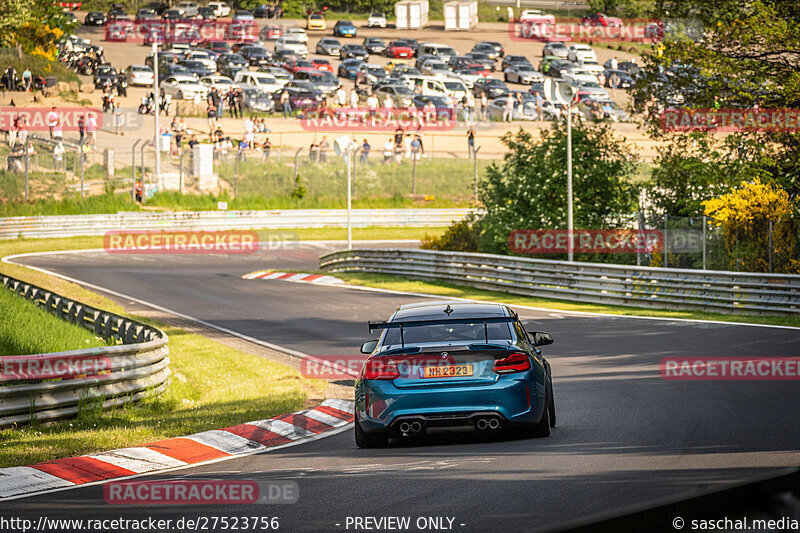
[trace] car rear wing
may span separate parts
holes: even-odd
[[[518,315],[501,317],[445,318],[411,321],[389,322],[377,322],[369,321],[368,325],[370,333],[376,330],[387,329],[400,329],[401,346],[404,347],[404,328],[434,325],[467,324],[483,323],[484,327],[485,339],[486,344],[489,344],[488,327],[488,323],[513,323],[518,321]]]

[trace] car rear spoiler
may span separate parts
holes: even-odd
[[[488,333],[488,323],[511,323],[519,321],[517,314],[505,317],[457,318],[444,318],[413,321],[393,322],[377,322],[369,321],[368,323],[370,334],[375,330],[388,329],[400,329],[401,346],[404,347],[404,328],[409,327],[415,327],[433,325],[464,324],[484,323],[485,342],[489,344]]]

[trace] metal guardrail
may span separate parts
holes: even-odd
[[[168,337],[163,331],[115,314],[97,309],[5,275],[0,275],[2,287],[28,299],[63,319],[91,330],[98,336],[124,344],[63,352],[40,354],[28,356],[42,367],[49,362],[51,366],[60,361],[82,358],[101,358],[108,362],[107,371],[98,375],[55,380],[35,379],[19,379],[3,374],[0,380],[0,427],[29,423],[34,418],[39,421],[52,420],[76,415],[87,404],[109,408],[164,392],[167,388],[170,374],[169,363]]]
[[[37,216],[0,218],[0,238],[36,238],[102,235],[110,230],[176,230],[280,229],[293,228],[344,227],[347,223],[347,209],[320,210],[300,209],[284,210],[252,211],[197,211],[158,213],[130,212],[102,215]],[[460,220],[468,214],[469,209],[353,209],[352,214],[352,227],[359,227],[425,227],[448,226],[454,221]]]
[[[482,289],[497,290],[514,294],[572,301],[628,306],[743,314],[760,314],[800,316],[800,276],[678,269],[557,261],[485,254],[415,250],[360,249],[331,253],[320,258],[321,269],[330,272],[365,272],[389,274],[420,279],[452,282]]]

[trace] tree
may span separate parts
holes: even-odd
[[[518,229],[566,229],[567,220],[566,125],[558,122],[551,130],[541,130],[541,140],[537,140],[530,132],[520,129],[516,134],[508,133],[501,140],[509,150],[501,164],[492,164],[487,169],[487,177],[479,188],[479,199],[485,211],[480,223],[481,232],[480,247],[482,252],[509,253],[508,242],[509,232]],[[636,192],[628,180],[636,168],[636,158],[628,146],[614,136],[609,125],[604,123],[576,123],[573,128],[573,165],[574,221],[575,228],[601,228],[618,227],[619,219],[636,209],[637,200]]]
[[[592,12],[599,12],[610,16],[614,16],[630,18],[646,18],[651,16],[655,8],[655,4],[654,0],[589,0],[588,3]]]
[[[635,100],[638,111],[649,110],[645,121],[650,133],[669,142],[685,143],[686,134],[665,132],[662,128],[658,111],[666,107],[677,106],[687,108],[708,109],[712,107],[746,109],[757,106],[761,109],[790,109],[800,107],[800,85],[797,74],[800,69],[800,3],[774,0],[754,0],[746,3],[736,0],[701,0],[693,3],[680,0],[657,0],[655,16],[667,20],[687,20],[702,31],[692,38],[667,39],[662,46],[643,56],[643,76],[635,88]],[[736,174],[754,176],[777,183],[792,196],[800,195],[800,135],[796,128],[789,131],[746,131],[733,133],[726,140],[731,170],[736,165]]]
[[[51,60],[55,59],[56,43],[71,27],[62,10],[53,0],[3,0],[0,4],[0,47],[21,47],[24,52],[39,56]]]

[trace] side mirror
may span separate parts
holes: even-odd
[[[373,339],[375,340],[370,340],[365,342],[361,345],[360,352],[363,354],[371,354],[374,350],[378,343],[378,339]]]
[[[534,332],[529,334],[529,340],[536,346],[543,346],[552,344],[554,341],[550,334],[543,332]]]

